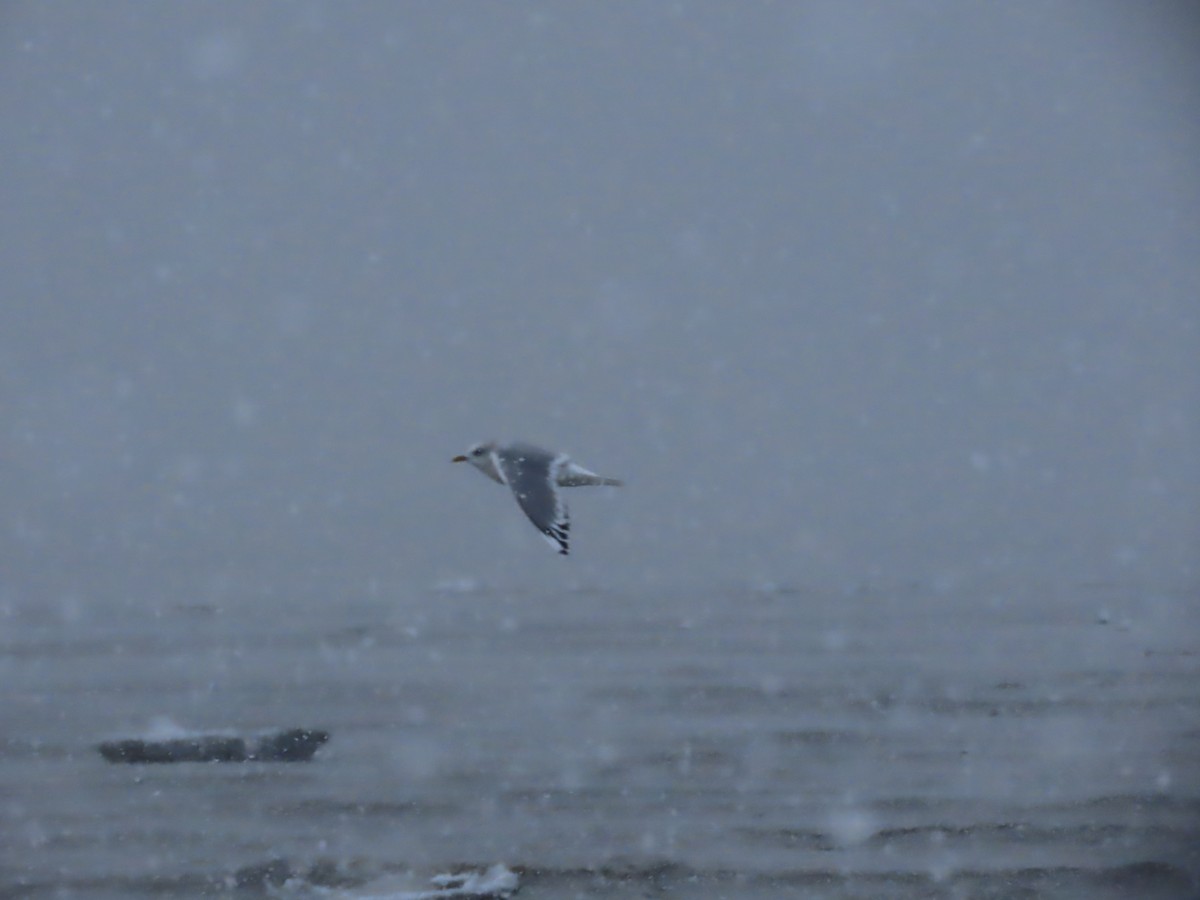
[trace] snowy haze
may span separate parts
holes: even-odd
[[[518,584],[837,583],[1002,579],[1193,583],[1200,532],[1198,298],[1200,294],[1200,17],[1168,4],[821,3],[519,4],[14,2],[0,10],[0,264],[1,554],[5,597],[217,595],[323,577],[347,585],[427,585],[452,578]],[[629,486],[573,494],[573,557],[554,556],[501,490],[448,458],[485,438],[540,441]]]

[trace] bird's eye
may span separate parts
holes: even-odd
[[[484,451],[484,448],[478,447],[471,450],[471,455],[477,457],[483,455]]]

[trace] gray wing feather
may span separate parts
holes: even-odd
[[[569,520],[567,508],[559,495],[556,485],[558,471],[567,460],[566,456],[558,455],[527,445],[512,445],[496,451],[494,455],[499,469],[521,508],[534,525],[562,555],[567,555],[569,547]]]

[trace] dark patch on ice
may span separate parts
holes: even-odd
[[[1193,898],[1200,889],[1200,884],[1180,868],[1165,862],[1157,861],[1142,861],[1111,868],[1108,873],[1114,886],[1122,889],[1135,890],[1178,891],[1181,897],[1190,892]]]
[[[817,830],[793,828],[743,827],[737,829],[736,833],[752,843],[786,847],[790,849],[800,849],[820,851],[829,851],[836,848],[837,844],[830,835]]]
[[[203,735],[159,740],[139,738],[104,742],[99,745],[99,752],[108,762],[138,764],[160,764],[190,762],[297,762],[310,760],[318,748],[330,739],[330,733],[314,729],[290,729],[249,738],[237,736],[217,735]]]

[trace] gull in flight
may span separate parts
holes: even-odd
[[[569,519],[566,504],[560,497],[559,487],[600,485],[621,486],[623,481],[598,475],[576,464],[564,453],[558,453],[525,443],[499,444],[495,442],[484,442],[471,447],[466,454],[454,457],[451,462],[468,462],[494,481],[510,487],[520,507],[548,542],[563,555],[567,555],[569,547]]]

